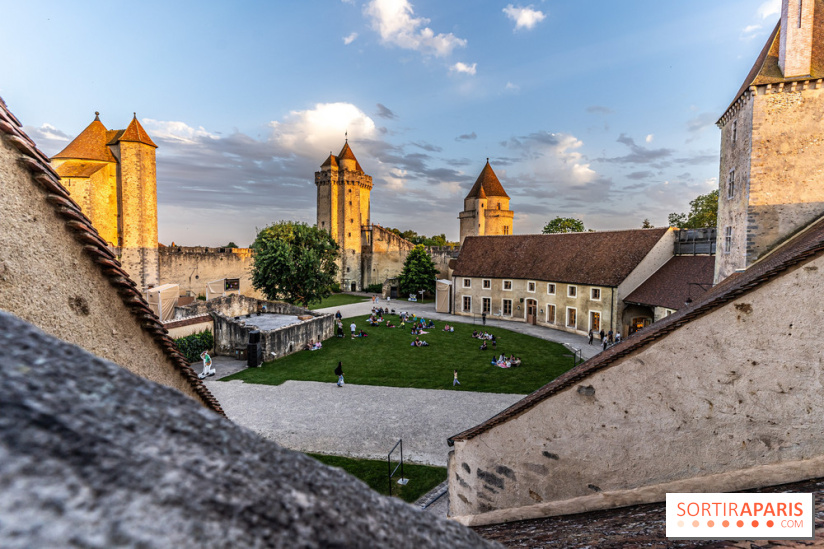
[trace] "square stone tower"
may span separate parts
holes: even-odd
[[[722,130],[719,184],[718,233],[715,279],[716,284],[739,269],[746,269],[786,239],[824,213],[824,91],[821,86],[824,75],[824,0],[783,0],[781,18],[732,103],[717,123]]]
[[[459,214],[460,226],[460,244],[468,236],[499,235],[506,235],[513,234],[513,228],[514,212],[509,209],[509,203],[510,199],[490,165],[487,158],[487,162],[472,188],[464,200],[464,211]]]
[[[331,153],[321,166],[321,170],[315,173],[315,183],[317,187],[317,224],[318,228],[328,231],[341,248],[339,262],[341,287],[345,290],[361,290],[363,281],[362,264],[362,255],[365,247],[369,248],[371,235],[370,210],[370,195],[372,187],[372,177],[364,173],[348,144],[348,139],[337,157]]]
[[[142,291],[158,284],[159,273],[158,258],[157,198],[156,181],[156,146],[135,117],[125,130],[107,130],[96,113],[95,120],[63,150],[51,159],[52,165],[61,177],[61,181],[101,236],[119,257],[124,268]]]

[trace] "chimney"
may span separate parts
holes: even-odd
[[[779,59],[779,66],[785,78],[809,76],[811,72],[813,44],[813,37],[815,6],[817,0],[782,0]]]

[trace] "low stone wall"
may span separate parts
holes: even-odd
[[[265,301],[242,295],[233,294],[208,301],[197,301],[188,306],[175,308],[175,320],[182,318],[214,313],[219,313],[228,317],[234,317],[257,313],[265,305],[267,313],[295,315],[303,315],[310,314],[317,317],[317,314],[301,307],[278,301]]]
[[[162,323],[168,331],[171,338],[176,339],[187,336],[207,330],[214,332],[214,322],[211,315],[207,314],[185,318],[182,318]]]

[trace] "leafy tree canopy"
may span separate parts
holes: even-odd
[[[690,202],[690,209],[689,213],[671,213],[668,217],[669,226],[685,229],[710,228],[717,226],[718,194],[718,189],[704,195],[700,195]]]
[[[567,233],[578,232],[582,232],[586,231],[583,221],[575,218],[556,217],[547,223],[543,229],[543,234]]]
[[[293,304],[301,304],[305,306],[329,296],[335,283],[338,268],[335,262],[339,254],[339,247],[329,233],[324,230],[302,223],[282,221],[267,227],[259,232],[252,246],[255,253],[253,266],[251,270],[253,287],[259,290],[270,300],[280,299]]]
[[[654,226],[650,221],[648,218],[645,218],[642,223],[641,228],[654,228]]]
[[[226,245],[222,247],[226,248],[238,248],[238,247],[234,241],[231,241]]]
[[[438,272],[429,253],[426,251],[423,245],[416,245],[407,256],[403,269],[399,277],[399,287],[402,294],[409,294],[424,290],[430,293],[434,293],[437,276]]]
[[[387,228],[385,229],[417,245],[421,244],[425,246],[445,246],[455,244],[448,241],[444,233],[430,237],[419,235],[414,231],[411,230],[401,231],[395,228]]]

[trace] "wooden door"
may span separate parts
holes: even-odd
[[[528,300],[526,308],[527,310],[527,317],[526,319],[527,323],[535,325],[537,318],[537,302],[533,300]]]

